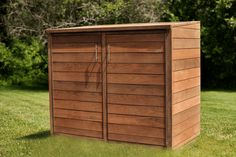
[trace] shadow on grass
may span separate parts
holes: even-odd
[[[48,130],[46,131],[42,131],[28,135],[22,137],[16,138],[19,140],[33,140],[44,139],[50,137],[50,131]]]

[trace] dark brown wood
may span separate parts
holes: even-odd
[[[98,60],[96,61],[95,57],[95,53],[93,52],[91,53],[60,53],[62,54],[58,53],[53,54],[52,59],[53,57],[53,62],[85,62],[89,63],[94,62],[101,62],[101,55],[102,54],[98,53]]]

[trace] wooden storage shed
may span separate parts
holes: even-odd
[[[89,137],[101,139],[108,141],[124,141],[134,143],[147,144],[175,148],[184,144],[196,137],[200,132],[200,22],[196,21],[190,22],[162,23],[127,24],[115,25],[89,26],[60,29],[51,29],[47,30],[48,34],[49,66],[50,109],[51,121],[51,132],[54,134],[65,134]]]

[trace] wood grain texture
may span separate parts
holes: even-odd
[[[102,132],[100,131],[87,130],[79,129],[68,128],[64,127],[60,127],[56,126],[55,129],[55,133],[61,133],[73,135],[80,136],[93,137],[98,138],[102,138]]]
[[[173,64],[172,67],[173,71],[184,70],[184,69],[199,68],[200,66],[200,58],[191,58],[191,59],[175,60],[171,63]]]
[[[54,116],[60,118],[77,119],[82,120],[93,121],[102,122],[102,114],[100,113],[94,112],[80,111],[72,110],[60,109],[56,109],[55,107],[54,112]]]
[[[200,29],[197,30],[193,29],[184,28],[180,27],[176,27],[172,29],[172,38],[186,38],[195,39],[193,38],[199,39],[200,37]]]
[[[70,72],[54,72],[53,75],[54,73],[53,78],[53,80],[60,81],[76,81],[88,83],[89,82],[102,82],[102,78],[101,73],[86,73]]]
[[[177,39],[174,38],[172,44],[172,48],[175,49],[187,49],[200,48],[200,40],[198,39],[187,39],[183,38]]]
[[[64,62],[60,63],[61,62],[55,62],[57,63],[53,63],[53,65],[54,69],[52,69],[56,72],[57,71],[64,71],[79,72],[90,73],[94,73],[101,72],[101,64],[99,62],[83,63],[76,63],[66,62],[68,63]]]
[[[200,104],[200,96],[197,96],[186,100],[173,105],[172,113],[173,115],[180,112],[188,109],[196,105]]]
[[[200,95],[200,86],[198,86],[185,90],[175,93],[172,95],[172,104],[176,104],[177,103],[191,98],[196,96]]]
[[[190,69],[186,69],[173,72],[172,77],[172,82],[174,82],[188,79],[198,77],[200,76],[200,68],[194,68]]]
[[[146,137],[163,138],[164,138],[164,129],[158,128],[139,126],[128,125],[112,124],[108,124],[108,132],[111,133],[119,134],[130,135],[141,136]]]
[[[122,63],[124,64],[109,64],[107,68],[107,73],[116,73],[123,74],[121,73],[136,74],[164,74],[164,65],[162,64],[133,64],[125,63],[127,64]]]
[[[129,74],[107,74],[108,83],[126,84],[130,84],[147,85],[164,85],[164,75],[145,75]]]
[[[84,33],[86,34],[80,33],[62,33],[58,34],[52,34],[52,36],[53,44],[57,44],[74,43],[79,43],[77,44],[84,43],[99,43],[100,41],[100,37],[98,33]]]
[[[135,95],[119,94],[109,94],[107,95],[108,103],[122,104],[135,105],[152,106],[164,106],[164,97],[158,96],[153,96],[139,95]]]
[[[108,113],[111,114],[109,113],[124,115],[135,115],[140,116],[157,117],[165,117],[164,113],[164,109],[163,107],[147,106],[129,106],[122,104],[121,105],[117,104],[108,104]]]
[[[98,53],[98,60],[96,60],[95,55],[95,53],[63,53],[61,54],[57,53],[52,55],[53,61],[54,62],[78,62],[76,63],[85,62],[101,62],[101,55],[102,54]]]
[[[164,118],[154,117],[148,117],[125,115],[109,114],[108,115],[108,123],[115,124],[123,124],[128,125],[145,126],[154,127],[163,128],[165,127]]]
[[[56,99],[55,98],[54,103],[55,101],[54,108],[63,109],[67,109],[75,111],[76,110],[83,111],[87,111],[102,112],[102,105],[101,103],[91,102],[76,101],[70,100],[60,100]]]
[[[172,88],[172,92],[174,93],[182,91],[188,89],[195,87],[200,86],[200,77],[195,77],[197,78],[193,78],[189,79],[176,82],[173,83]]]
[[[200,58],[200,49],[198,48],[192,48],[190,49],[173,49],[172,52],[172,60],[186,59],[195,58]]]
[[[96,51],[96,45],[98,45],[98,43],[78,43],[64,42],[66,43],[54,44],[52,47],[52,52],[55,53],[83,53],[87,54],[85,53],[91,52],[95,53]],[[97,50],[100,54],[101,52],[101,48],[102,47],[98,46],[98,50]]]
[[[54,90],[54,99],[72,100],[84,101],[93,102],[102,102],[102,94],[100,93],[83,92],[71,91],[66,91]]]
[[[89,130],[98,131],[102,131],[102,123],[100,122],[96,122],[81,120],[70,119],[60,118],[54,118],[54,122],[55,126],[60,127],[64,127],[76,129]]]
[[[149,95],[164,96],[164,86],[162,85],[139,85],[123,84],[109,84],[111,83],[107,84],[108,92],[108,93],[117,94],[126,94],[143,95]]]
[[[62,90],[77,91],[86,92],[84,91],[91,92],[102,92],[102,84],[100,83],[86,82],[88,83],[84,82],[78,82],[74,81],[76,82],[64,81],[53,81],[55,91],[56,90]]]
[[[127,135],[117,134],[109,133],[108,136],[109,140],[122,141],[130,142],[133,143],[137,143],[146,144],[155,145],[164,146],[164,139],[159,138],[147,137],[135,136],[131,135]]]

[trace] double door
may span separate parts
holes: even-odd
[[[145,31],[128,32],[83,33],[63,34],[61,33],[52,35],[51,43],[52,85],[53,111],[52,119],[54,133],[60,133],[99,138],[107,140],[122,141],[165,146],[165,35],[163,32]]]

